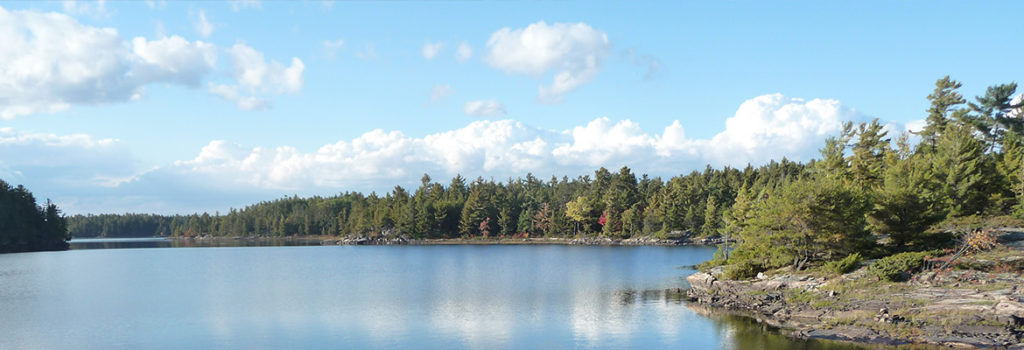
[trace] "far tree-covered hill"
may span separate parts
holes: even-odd
[[[63,250],[68,249],[68,234],[66,221],[56,206],[48,201],[45,206],[38,206],[34,197],[30,191],[21,185],[14,187],[0,179],[0,253],[54,250]]]

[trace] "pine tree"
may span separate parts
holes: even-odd
[[[876,118],[870,123],[861,123],[858,127],[856,133],[856,140],[851,146],[852,154],[849,160],[851,176],[855,183],[868,187],[880,187],[885,167],[885,154],[890,151],[889,146],[890,139],[886,138],[887,134]]]
[[[1024,218],[1024,137],[1017,133],[1011,131],[1005,136],[1002,157],[999,163],[997,163],[997,168],[1007,184],[1009,189],[1014,195],[1013,211],[1018,216]]]
[[[987,196],[984,169],[984,145],[972,135],[972,130],[967,127],[956,124],[949,124],[937,141],[937,150],[932,162],[932,169],[942,186],[940,190],[942,199],[948,209],[948,217],[958,217],[978,214],[985,208]]]
[[[923,246],[938,245],[945,242],[935,242],[933,235],[928,233],[928,228],[945,218],[945,213],[935,189],[939,187],[925,154],[911,154],[906,133],[896,142],[899,146],[897,152],[890,154],[884,180],[884,185],[874,193],[874,203],[868,218],[868,222],[873,232],[888,236],[890,245],[898,251],[907,250],[912,247],[918,249]]]
[[[708,236],[716,235],[720,231],[721,225],[721,216],[717,208],[717,202],[714,196],[709,196],[706,202],[704,221],[701,231],[701,235]]]
[[[921,145],[925,147],[929,151],[934,151],[937,143],[937,139],[946,128],[950,121],[950,113],[957,106],[962,105],[966,102],[962,95],[957,91],[962,85],[960,82],[953,80],[948,75],[936,81],[934,91],[926,97],[931,103],[927,111],[926,126],[919,133],[922,139]]]
[[[1007,131],[1024,132],[1024,120],[1008,115],[1012,110],[1021,106],[1012,104],[1012,99],[1017,87],[1016,83],[1011,83],[992,86],[988,87],[984,96],[976,97],[974,102],[968,104],[972,113],[969,119],[977,130],[983,135],[987,152],[993,152],[1000,146]]]

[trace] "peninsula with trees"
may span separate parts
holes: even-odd
[[[0,179],[0,253],[64,250],[68,249],[69,245],[67,241],[69,237],[66,220],[56,205],[47,200],[44,206],[39,206],[33,194],[23,186],[13,186]]]

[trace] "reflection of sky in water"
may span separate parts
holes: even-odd
[[[307,247],[100,250],[0,255],[0,320],[0,348],[186,348],[190,347],[245,348],[326,348],[346,347],[405,348],[648,348],[652,347],[717,348],[730,339],[720,325],[691,311],[675,296],[663,290],[682,286],[680,277],[690,272],[675,267],[694,264],[709,258],[714,249],[664,247],[477,246]]]

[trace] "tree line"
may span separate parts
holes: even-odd
[[[969,102],[957,91],[962,84],[947,76],[937,81],[934,91],[926,97],[930,102],[925,128],[916,134],[921,140],[913,145],[908,134],[897,135],[894,141],[877,121],[858,124],[847,123],[840,136],[827,139],[819,161],[812,162],[805,173],[774,187],[744,186],[724,216],[725,228],[720,232],[738,240],[734,250],[722,250],[714,263],[726,264],[726,276],[739,278],[750,277],[761,271],[792,265],[799,269],[809,265],[838,260],[856,253],[876,257],[897,253],[947,247],[956,243],[958,231],[1008,223],[1019,225],[1024,215],[1024,108],[1019,100],[1014,100],[1016,83],[990,86],[984,94]]]
[[[737,241],[719,261],[744,274],[792,264],[803,266],[842,258],[854,252],[886,253],[922,249],[951,244],[947,224],[982,217],[1024,217],[1024,122],[1021,103],[1013,100],[1017,86],[1013,83],[992,86],[969,103],[958,91],[961,84],[947,76],[939,80],[930,95],[925,127],[919,132],[891,136],[877,120],[860,124],[846,123],[841,134],[826,140],[819,159],[804,163],[782,159],[758,167],[706,169],[666,179],[636,175],[626,166],[615,172],[602,168],[587,176],[540,179],[532,175],[503,181],[479,178],[470,181],[458,175],[443,185],[424,174],[419,187],[410,190],[399,186],[384,194],[348,192],[326,197],[284,197],[221,213],[166,216],[143,214],[73,216],[68,225],[73,236],[291,236],[404,235],[414,238],[524,237],[563,237],[598,236],[616,238],[681,235],[723,236]]]
[[[385,194],[349,192],[327,197],[285,197],[231,210],[227,213],[180,215],[127,214],[77,215],[70,218],[70,230],[74,237],[192,236],[291,236],[404,235],[415,238],[534,237],[600,236],[622,238],[643,235],[662,236],[687,232],[713,236],[722,225],[722,213],[731,206],[738,190],[746,183],[770,186],[805,172],[806,165],[784,159],[758,167],[714,169],[710,167],[664,181],[659,177],[637,176],[626,166],[614,173],[604,168],[599,169],[591,176],[552,178],[546,181],[531,175],[502,182],[480,178],[470,181],[458,175],[443,185],[424,174],[418,188],[411,191],[399,186]]]
[[[36,199],[30,191],[21,185],[15,187],[0,179],[0,253],[48,250],[67,250],[69,237],[66,221],[57,206],[48,200],[44,206],[37,205]]]

